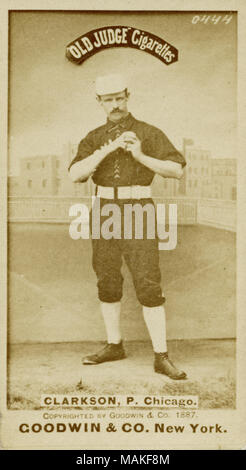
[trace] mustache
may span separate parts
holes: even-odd
[[[117,112],[121,112],[122,111],[118,108],[116,108],[112,110],[111,113]]]

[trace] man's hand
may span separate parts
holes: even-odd
[[[110,140],[102,146],[95,152],[100,152],[104,154],[106,157],[109,153],[113,152],[119,148],[122,148],[126,150],[131,152],[134,158],[137,159],[142,155],[141,148],[141,143],[140,141],[134,132],[128,131],[123,133],[117,138],[114,141]]]
[[[112,152],[113,152],[119,148],[127,149],[126,148],[126,143],[124,139],[124,133],[114,140],[115,141],[110,140],[102,146],[100,148],[98,151],[102,152],[106,155],[105,156]]]
[[[133,157],[137,160],[138,160],[141,158],[142,154],[141,146],[141,142],[138,138],[134,132],[126,132],[122,134],[122,138],[123,136],[126,147],[125,146],[126,150],[131,152]]]

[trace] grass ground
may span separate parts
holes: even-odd
[[[40,398],[42,394],[62,394],[100,395],[104,394],[123,395],[127,394],[150,395],[199,395],[199,409],[213,409],[217,408],[230,409],[235,407],[235,342],[230,340],[169,341],[169,349],[170,355],[177,365],[187,372],[189,380],[181,381],[174,381],[153,371],[153,356],[149,342],[132,342],[126,343],[127,358],[121,361],[106,363],[96,366],[81,366],[81,358],[90,352],[96,351],[102,345],[97,343],[27,344],[12,345],[9,350],[9,356],[8,405],[10,409],[40,409]],[[77,387],[80,380],[83,386]]]

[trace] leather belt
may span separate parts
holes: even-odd
[[[151,187],[149,186],[141,186],[139,185],[127,186],[109,187],[97,185],[96,195],[99,197],[107,199],[134,199],[151,198]]]

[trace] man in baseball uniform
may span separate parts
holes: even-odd
[[[105,124],[91,131],[79,144],[77,154],[69,166],[69,174],[74,182],[85,182],[91,175],[96,187],[96,194],[100,199],[101,208],[108,204],[117,204],[121,211],[122,219],[121,236],[107,238],[92,239],[93,257],[93,268],[97,277],[98,295],[107,335],[107,344],[102,350],[84,358],[83,364],[95,365],[108,361],[113,361],[125,358],[120,328],[120,311],[123,283],[123,278],[121,273],[122,259],[124,259],[131,273],[137,297],[142,306],[144,319],[152,342],[154,353],[154,370],[175,380],[186,378],[186,374],[175,366],[168,357],[166,338],[166,322],[164,306],[165,299],[162,292],[157,234],[154,238],[149,238],[145,218],[144,223],[143,237],[140,239],[134,236],[130,239],[124,236],[124,208],[126,204],[143,208],[148,204],[154,205],[151,195],[151,183],[156,172],[165,178],[181,178],[185,162],[184,157],[179,153],[161,130],[135,118],[128,110],[129,94],[125,80],[121,75],[115,74],[99,77],[96,81],[96,98],[108,118]]]

